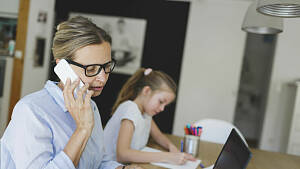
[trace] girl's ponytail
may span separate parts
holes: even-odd
[[[127,100],[133,100],[135,99],[142,88],[143,87],[139,88],[138,84],[141,78],[143,78],[144,74],[145,68],[140,68],[128,79],[121,89],[121,90],[114,105],[112,109],[112,114],[113,114],[119,105],[123,102]]]

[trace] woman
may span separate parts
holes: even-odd
[[[135,167],[129,166],[125,167],[114,161],[110,161],[111,158],[105,154],[103,143],[103,131],[100,116],[96,105],[90,98],[100,95],[108,79],[109,75],[113,70],[115,63],[111,57],[111,37],[103,30],[87,19],[79,16],[70,19],[58,25],[56,34],[54,38],[52,51],[57,64],[62,59],[66,59],[79,78],[78,80],[72,83],[68,79],[65,85],[61,82],[57,83],[48,80],[44,88],[39,91],[24,97],[17,103],[13,111],[12,118],[1,140],[1,169],[19,169],[23,168],[30,169],[52,168],[59,169],[95,169],[102,168],[117,169],[125,168],[127,169]],[[72,94],[79,83],[80,78],[85,85],[77,91],[77,98]]]

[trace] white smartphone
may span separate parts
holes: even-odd
[[[54,68],[54,71],[56,74],[60,79],[63,83],[65,86],[67,78],[70,78],[71,82],[74,82],[77,78],[78,80],[78,77],[69,64],[65,59],[61,59],[58,63]],[[75,93],[76,95],[76,91],[80,88],[84,86],[83,82],[80,79],[80,83],[78,87],[78,88],[75,89]]]

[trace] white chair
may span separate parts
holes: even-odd
[[[243,140],[247,146],[249,146],[248,145],[245,139],[242,134],[238,129],[238,128],[233,125],[233,124],[223,120],[215,119],[202,119],[193,124],[196,126],[201,126],[203,127],[202,131],[203,130],[200,137],[201,140],[206,141],[222,144],[226,144],[225,143],[233,127],[236,130]]]

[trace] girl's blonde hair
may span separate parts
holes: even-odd
[[[123,102],[127,100],[134,100],[140,93],[145,86],[149,86],[150,87],[152,91],[158,90],[163,88],[164,83],[175,95],[176,93],[176,88],[177,88],[176,84],[170,76],[165,73],[161,71],[153,70],[148,74],[145,75],[145,68],[141,68],[135,72],[126,82],[122,88],[114,105],[112,109],[112,114],[116,111],[117,107]]]
[[[71,18],[68,20],[61,23],[57,26],[57,31],[54,38],[53,43],[52,50],[54,58],[55,59],[64,59],[62,58],[74,60],[73,56],[74,52],[83,47],[93,44],[101,44],[104,42],[108,42],[110,45],[112,42],[110,35],[106,33],[103,29],[99,27],[87,18],[81,16],[78,16]]]

